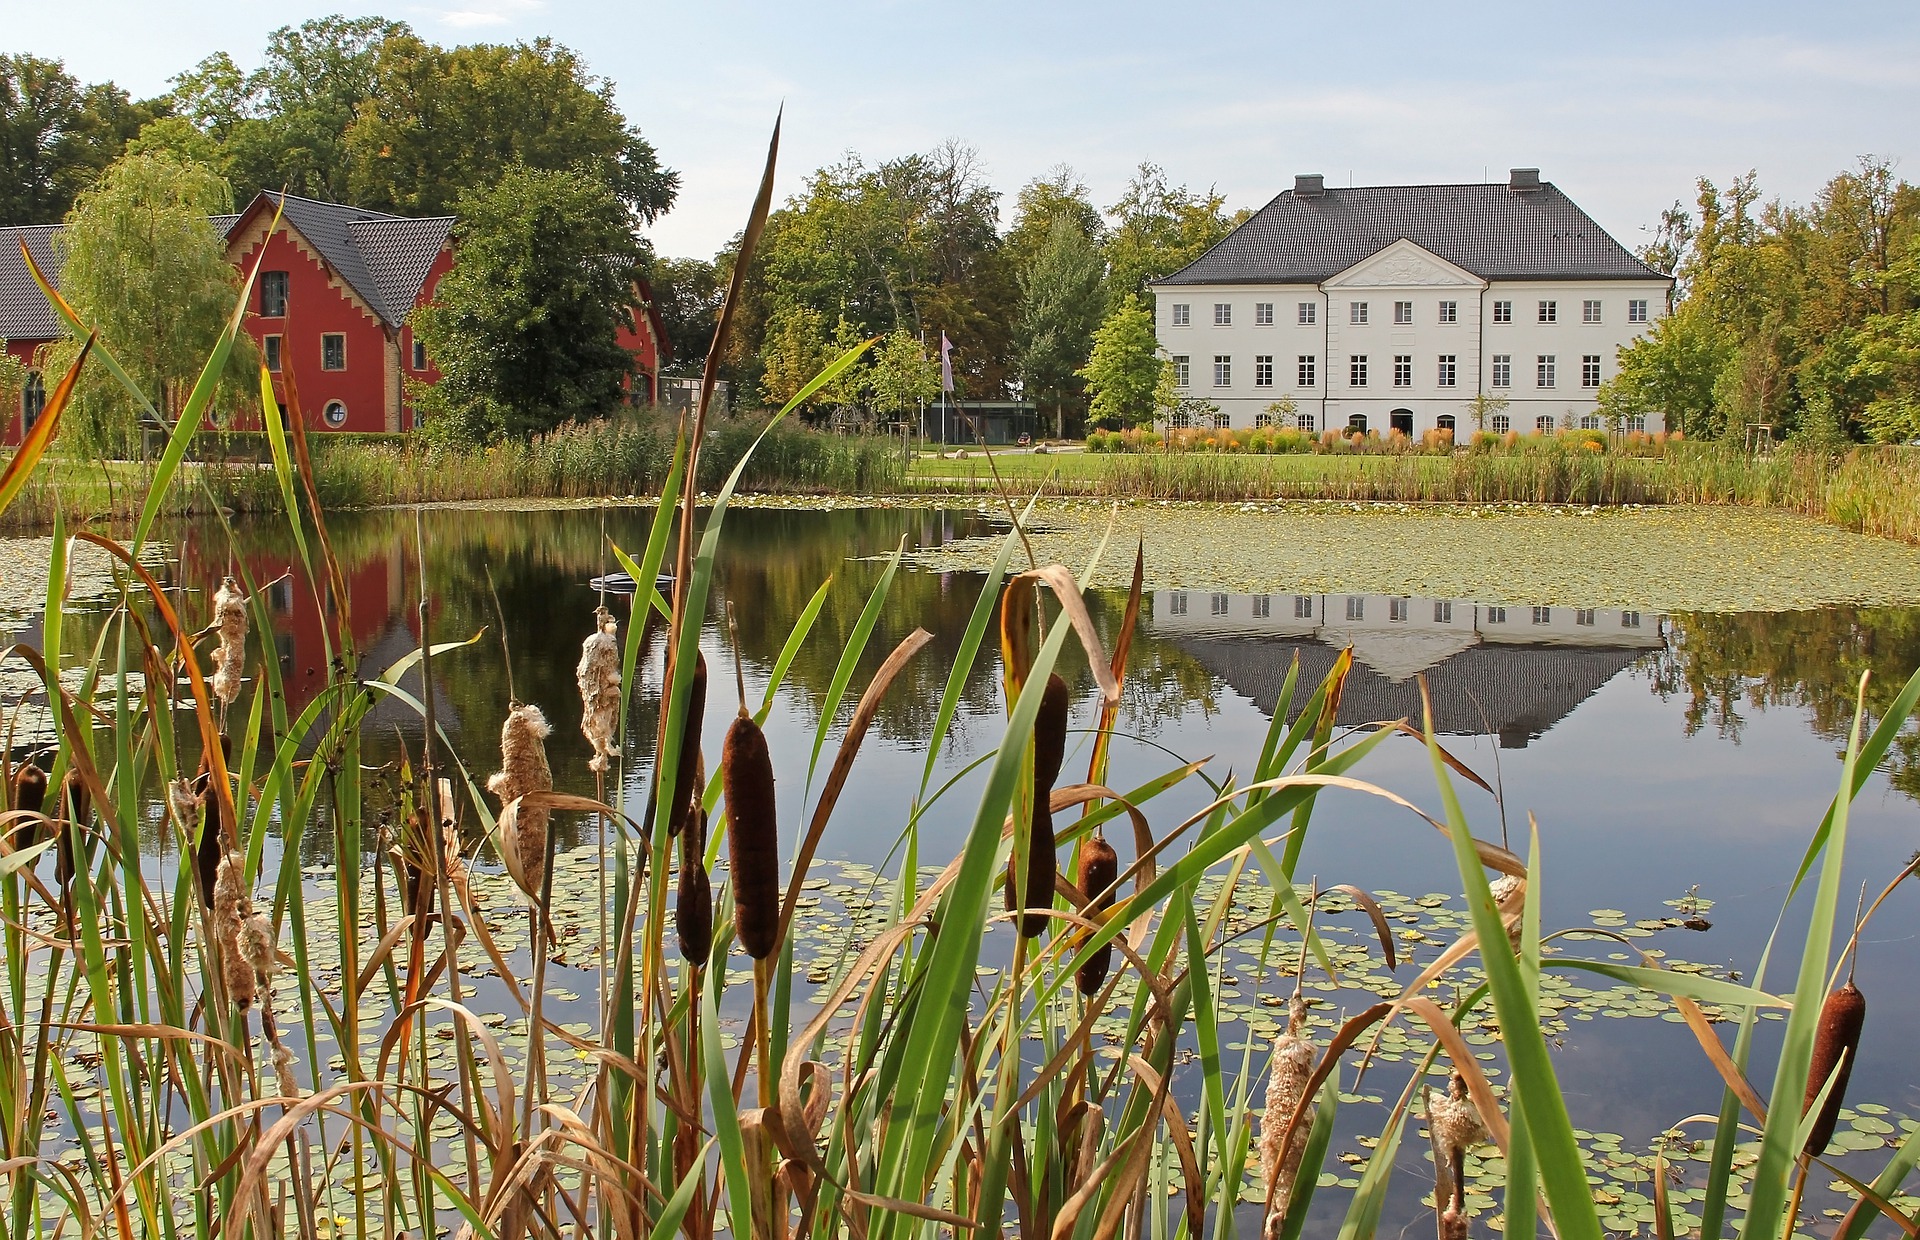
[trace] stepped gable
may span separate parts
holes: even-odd
[[[1448,735],[1498,735],[1502,748],[1522,748],[1545,734],[1616,675],[1650,653],[1643,649],[1613,647],[1482,644],[1455,653],[1425,670],[1433,704],[1436,733]],[[1179,636],[1174,643],[1271,717],[1296,652],[1301,660],[1295,714],[1314,687],[1330,673],[1340,651],[1322,642]],[[1417,680],[1392,680],[1356,660],[1342,694],[1337,720],[1342,727],[1405,718],[1418,726],[1423,711]]]
[[[1188,267],[1153,284],[1315,284],[1323,282],[1403,238],[1486,280],[1615,279],[1667,279],[1635,257],[1549,181],[1536,191],[1516,194],[1504,183],[1327,188],[1316,196],[1284,191]]]
[[[282,208],[284,221],[308,241],[369,306],[390,326],[399,326],[411,310],[430,267],[451,233],[452,217],[412,219],[378,211],[265,191],[261,197]]]
[[[57,288],[64,265],[53,244],[53,238],[62,225],[33,225],[0,228],[0,337],[9,340],[49,340],[60,334],[59,320],[38,286],[21,254],[22,241],[42,271]]]

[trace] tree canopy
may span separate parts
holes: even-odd
[[[1086,381],[1092,397],[1090,415],[1094,424],[1113,429],[1126,429],[1151,422],[1159,408],[1170,406],[1173,387],[1171,364],[1158,348],[1152,312],[1135,299],[1122,300],[1095,332],[1089,361],[1079,373]]]
[[[63,218],[81,191],[121,154],[125,145],[146,123],[168,112],[166,100],[133,101],[126,92],[110,83],[82,85],[59,62],[24,54],[0,54],[0,224],[54,223]]]

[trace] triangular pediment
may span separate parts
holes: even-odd
[[[1471,273],[1411,241],[1401,237],[1326,281],[1326,287],[1484,287],[1485,282]]]

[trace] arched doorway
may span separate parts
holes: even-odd
[[[1400,408],[1390,411],[1390,429],[1411,438],[1413,434],[1414,422],[1413,410]]]
[[[1354,434],[1365,435],[1368,430],[1368,417],[1364,414],[1356,413],[1349,416],[1347,426],[1347,433],[1350,435]]]
[[[1449,414],[1438,415],[1436,422],[1437,429],[1455,434],[1457,427],[1455,415]]]

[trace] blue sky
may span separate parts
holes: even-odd
[[[113,79],[139,96],[165,90],[167,77],[220,48],[252,68],[271,28],[331,12],[384,13],[443,43],[552,37],[578,50],[683,179],[679,205],[651,233],[665,254],[710,256],[742,223],[775,108],[787,106],[779,193],[795,191],[808,171],[851,150],[876,161],[958,138],[976,147],[1009,212],[1018,185],[1064,161],[1108,204],[1142,158],[1161,163],[1175,183],[1218,186],[1233,207],[1257,207],[1303,171],[1324,172],[1330,185],[1502,179],[1508,166],[1539,166],[1627,245],[1702,173],[1720,182],[1753,168],[1767,193],[1802,202],[1862,152],[1895,157],[1908,179],[1920,179],[1920,6],[1859,3],[1368,4],[924,3],[619,3],[606,0],[447,0],[382,4],[241,0],[189,5],[172,0],[78,0],[9,6],[8,49],[61,58],[83,80]]]

